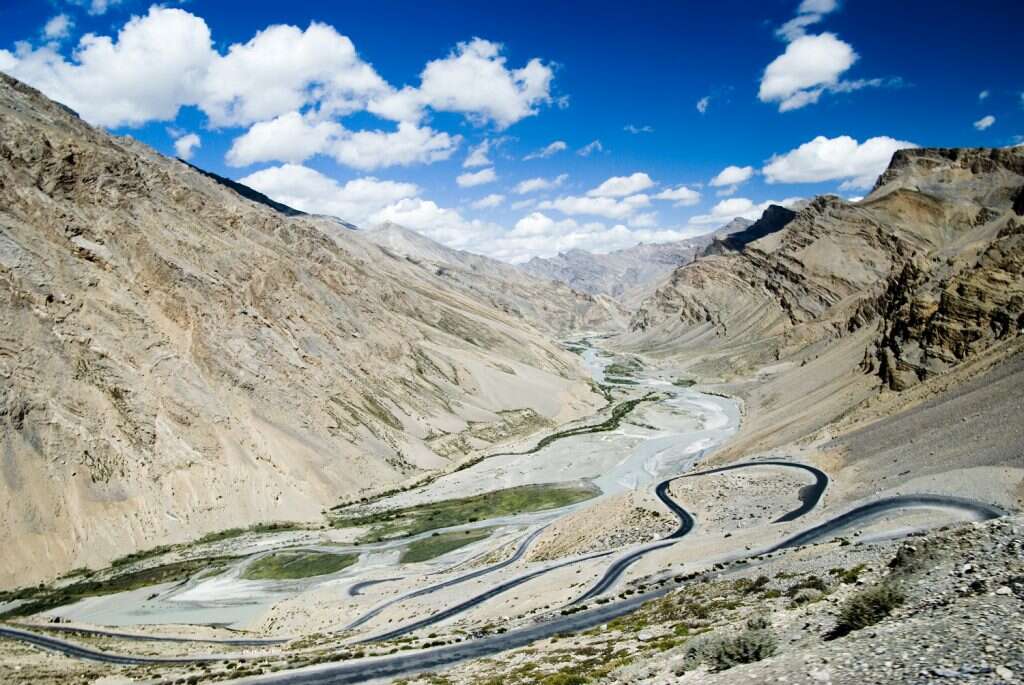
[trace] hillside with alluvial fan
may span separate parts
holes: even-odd
[[[31,582],[77,566],[101,564],[127,552],[234,526],[279,519],[317,519],[322,509],[350,496],[382,490],[428,471],[449,467],[471,452],[585,413],[600,403],[574,357],[553,344],[529,322],[530,312],[504,311],[493,298],[481,297],[325,218],[284,215],[130,139],[109,137],[14,79],[0,79],[0,521],[0,545],[20,553],[0,556],[0,585]],[[577,311],[578,295],[565,288],[565,311]]]

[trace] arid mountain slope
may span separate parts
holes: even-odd
[[[879,372],[888,377],[912,367],[914,375],[926,375],[928,365],[946,364],[967,354],[968,348],[1019,330],[1015,317],[1020,279],[1017,243],[1021,218],[1014,208],[1024,182],[1024,153],[1018,150],[960,150],[926,149],[900,151],[874,191],[863,201],[852,204],[835,197],[819,197],[797,213],[783,229],[745,245],[740,253],[709,256],[676,270],[666,285],[644,303],[631,322],[633,346],[664,353],[684,349],[721,360],[720,371],[742,372],[794,352],[822,339],[842,337],[869,324],[887,322],[871,356],[880,357]],[[919,354],[906,336],[910,327],[919,327],[927,352]],[[985,311],[1005,311],[1009,307],[1011,321],[989,322]]]
[[[819,197],[795,215],[785,227],[732,252],[702,258],[681,269],[636,314],[622,346],[664,355],[684,354],[695,379],[728,382],[723,388],[744,398],[748,413],[740,435],[718,458],[725,459],[803,441],[819,441],[888,416],[917,431],[936,431],[941,425],[921,422],[939,413],[913,414],[915,405],[926,400],[960,402],[958,387],[989,368],[999,375],[999,365],[1018,354],[1017,339],[1024,323],[1024,254],[1021,197],[1024,192],[1024,151],[1010,149],[924,149],[900,151],[867,199],[853,205],[834,197]],[[998,439],[1012,452],[1018,437],[1003,430]],[[930,457],[904,445],[907,463]],[[879,390],[905,391],[923,382],[921,392],[879,396]],[[972,462],[962,443],[955,446],[961,466]],[[965,424],[959,431],[968,440],[974,430]],[[1013,404],[1013,398],[1001,396],[991,401]],[[947,464],[958,463],[950,452]]]
[[[526,275],[515,266],[482,256],[446,247],[416,232],[389,222],[363,233],[368,239],[422,269],[431,277],[441,280],[445,285],[526,321],[547,332],[558,335],[575,330],[623,330],[628,322],[628,314],[620,305],[606,295],[575,291],[564,283],[541,276],[533,277]]]
[[[340,498],[383,488],[427,470],[446,467],[464,453],[450,448],[453,435],[473,427],[469,450],[587,412],[598,403],[573,355],[567,354],[523,320],[405,259],[396,257],[331,219],[282,214],[128,138],[115,138],[88,126],[63,107],[0,74],[0,545],[17,553],[0,555],[0,586],[28,583],[77,566],[102,564],[124,553],[221,529],[275,519],[312,519]]]

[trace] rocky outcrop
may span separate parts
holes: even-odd
[[[796,216],[796,211],[777,205],[770,205],[758,220],[741,230],[714,239],[712,243],[705,248],[703,256],[718,255],[741,251],[750,243],[782,229]]]
[[[1020,334],[1024,328],[1024,225],[1011,217],[976,259],[969,262],[956,259],[916,259],[907,263],[899,273],[890,278],[885,292],[873,303],[881,317],[881,336],[865,355],[864,369],[879,375],[889,388],[901,390],[944,371],[1001,340]],[[866,318],[862,312],[852,322],[855,327]]]

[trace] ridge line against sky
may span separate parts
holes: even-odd
[[[883,3],[827,0],[675,6],[640,2],[625,15],[612,3],[593,3],[584,17],[571,8],[521,2],[507,8],[469,8],[455,2],[328,8],[312,3],[271,4],[197,1],[156,5],[129,0],[54,0],[7,7],[0,35],[0,69],[75,109],[85,120],[233,178],[301,210],[334,215],[364,227],[390,220],[448,245],[515,262],[577,248],[606,252],[642,242],[665,242],[704,233],[739,217],[754,219],[771,203],[788,204],[823,192],[856,198],[868,191],[897,148],[915,146],[1006,146],[1024,141],[1024,85],[1013,28],[1024,24],[1024,8],[1014,3]],[[957,41],[964,35],[986,35],[967,52]]]

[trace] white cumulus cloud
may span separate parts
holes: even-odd
[[[386,93],[370,105],[370,111],[398,120],[408,120],[419,116],[424,106],[435,110],[461,113],[478,123],[492,122],[501,129],[538,112],[539,106],[551,102],[552,68],[536,57],[519,69],[508,69],[501,44],[478,38],[460,43],[447,57],[429,62],[420,75],[420,85]]]
[[[447,159],[454,153],[461,141],[461,136],[435,131],[428,127],[419,127],[409,122],[399,122],[397,131],[365,130],[349,132],[331,145],[330,153],[338,162],[359,170],[371,170],[391,166],[407,166],[418,163],[425,164]]]
[[[462,138],[400,121],[396,131],[366,130],[352,132],[333,120],[319,120],[314,116],[291,112],[268,121],[256,123],[244,134],[235,139],[226,156],[227,163],[232,166],[243,166],[263,161],[301,162],[317,154],[331,155],[338,162],[359,170],[370,170],[392,166],[407,166],[420,163],[427,164],[450,158],[457,148]]]
[[[591,197],[622,197],[635,194],[656,185],[647,173],[637,172],[627,176],[612,177],[606,180],[597,187],[588,191],[587,195]]]
[[[706,113],[709,107],[711,99],[711,96],[704,96],[698,100],[696,104],[696,108],[698,112],[702,114]]]
[[[788,41],[793,41],[803,36],[807,27],[821,22],[826,15],[834,11],[838,6],[837,0],[805,0],[798,6],[797,15],[777,30],[777,35]]]
[[[701,196],[700,192],[691,189],[683,185],[674,188],[666,189],[654,195],[654,199],[672,201],[674,205],[679,207],[696,205],[700,202]]]
[[[486,209],[493,209],[503,204],[505,200],[504,194],[492,193],[472,203],[471,206],[475,209],[481,210]]]
[[[369,98],[385,91],[388,86],[372,67],[359,58],[350,39],[326,24],[313,22],[305,30],[287,25],[273,25],[259,32],[246,43],[230,45],[227,54],[212,61],[204,82],[200,105],[214,125],[241,125],[266,120],[316,102],[323,113],[347,114],[364,108]]]
[[[103,126],[140,125],[153,120],[173,120],[182,106],[195,105],[205,112],[214,126],[245,125],[274,118],[315,103],[323,113],[345,114],[363,108],[370,97],[387,90],[387,84],[357,55],[351,41],[329,25],[314,22],[305,30],[285,25],[269,26],[244,44],[232,44],[223,56],[213,48],[210,30],[203,19],[180,9],[152,6],[146,15],[129,19],[114,38],[92,34],[82,36],[69,61],[49,44],[36,49],[22,43],[14,54],[0,50],[11,73],[71,107],[89,121]]]
[[[528,179],[520,182],[514,187],[514,192],[521,195],[539,191],[548,190],[561,186],[568,178],[568,174],[562,174],[553,179],[548,179],[540,177]]]
[[[275,127],[257,129],[237,140],[232,163],[256,160],[296,161],[312,149],[360,169],[446,158],[460,137],[436,132],[418,124],[426,108],[459,113],[475,123],[493,122],[500,129],[538,112],[541,106],[550,102],[553,68],[536,57],[518,68],[509,67],[499,44],[477,38],[459,45],[447,57],[426,63],[418,86],[392,87],[361,57],[350,39],[328,24],[313,21],[305,28],[274,24],[223,50],[217,49],[205,20],[183,9],[153,5],[145,15],[131,17],[114,36],[86,34],[64,55],[56,40],[70,29],[67,18],[53,17],[43,32],[51,41],[38,47],[21,41],[13,51],[0,49],[0,63],[4,70],[79,112],[88,122],[107,127],[138,126],[154,121],[173,121],[182,107],[194,106],[204,112],[211,127],[246,127],[270,123],[297,135],[294,151],[273,153],[265,135]],[[399,123],[396,131],[346,131],[333,128],[340,118],[365,109]],[[391,155],[379,148],[382,144],[400,149]],[[289,148],[290,139],[280,140],[277,148]],[[306,121],[296,120],[291,113],[299,113]]]
[[[538,159],[548,158],[559,152],[566,150],[568,146],[564,141],[557,140],[544,147],[537,150],[527,155],[523,159],[524,161]]]
[[[715,187],[728,186],[736,186],[745,182],[753,176],[754,170],[752,166],[738,167],[740,166],[731,165],[726,167],[710,181],[710,185]]]
[[[790,42],[783,53],[767,66],[761,80],[758,96],[762,102],[779,102],[779,111],[788,111],[815,103],[826,90],[839,88],[850,89],[854,86],[873,85],[866,82],[849,83],[841,87],[839,77],[855,63],[858,56],[851,46],[830,32],[817,35],[803,35]]]
[[[884,136],[870,138],[861,143],[849,136],[840,136],[833,138],[819,136],[786,153],[773,156],[761,170],[768,183],[791,183],[818,182],[844,179],[843,189],[869,188],[888,165],[894,152],[899,149],[918,147],[913,143]]]
[[[232,166],[242,166],[265,161],[301,162],[328,149],[332,141],[342,135],[344,128],[334,121],[318,121],[294,111],[267,121],[256,123],[244,134],[235,139],[226,156],[227,163]]]
[[[87,5],[87,10],[90,15],[103,15],[112,7],[121,4],[124,0],[71,0],[73,3],[81,5]]]
[[[201,139],[196,133],[188,133],[176,138],[174,142],[174,146],[176,154],[181,159],[186,160],[190,159],[195,149],[201,147]]]
[[[358,225],[364,225],[385,208],[403,200],[416,197],[420,190],[415,184],[381,180],[371,177],[354,179],[343,184],[315,170],[301,165],[287,164],[261,170],[240,179],[240,182],[261,192],[276,200],[302,211],[335,216]]]
[[[493,182],[498,179],[493,167],[489,167],[476,172],[468,172],[457,176],[456,181],[457,185],[461,187],[473,187]]]
[[[43,31],[44,37],[50,40],[61,40],[68,37],[73,26],[73,22],[67,14],[59,14],[48,20],[44,26]]]
[[[122,28],[115,39],[90,33],[81,37],[74,52],[74,61],[67,61],[51,43],[36,49],[22,42],[13,53],[0,49],[0,60],[9,74],[26,82],[75,110],[89,122],[103,126],[140,125],[149,121],[167,121],[175,118],[181,106],[199,102],[210,64],[217,54],[212,50],[209,29],[202,19],[179,9],[153,6],[145,16],[131,18]]]
[[[467,156],[463,163],[463,168],[471,168],[485,166],[490,166],[492,163],[488,156],[493,144],[490,139],[485,139],[477,145],[470,148]]]
[[[638,209],[649,205],[651,199],[645,194],[634,194],[621,199],[605,196],[565,196],[552,200],[545,201],[538,204],[538,209],[554,209],[568,215],[591,215],[620,220],[633,215]]]
[[[973,123],[974,128],[980,131],[984,131],[990,127],[996,122],[996,118],[992,115],[987,115]]]

